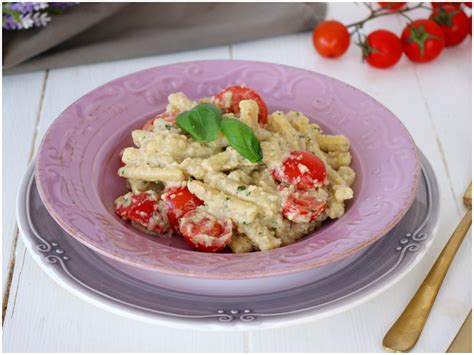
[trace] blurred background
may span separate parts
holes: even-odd
[[[326,16],[326,3],[124,3],[3,3],[3,67],[4,73],[14,73],[47,69],[180,51],[220,45],[297,32],[310,30]]]

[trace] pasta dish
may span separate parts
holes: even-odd
[[[244,85],[236,85],[227,88],[214,96],[193,101],[181,92],[170,94],[166,111],[147,121],[143,128],[131,132],[135,147],[128,147],[121,152],[122,165],[117,174],[126,179],[129,192],[115,200],[116,213],[142,230],[163,236],[177,235],[185,239],[194,249],[204,252],[217,252],[227,250],[238,253],[273,249],[291,244],[317,228],[324,220],[340,218],[345,212],[345,201],[353,198],[352,185],[357,177],[351,166],[350,142],[344,135],[326,135],[317,124],[313,123],[301,112],[274,112],[269,115],[265,102],[259,94]]]

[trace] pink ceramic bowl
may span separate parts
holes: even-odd
[[[420,175],[420,167],[415,144],[406,129],[396,117],[381,104],[366,94],[344,83],[317,73],[286,66],[259,62],[222,60],[191,62],[152,68],[120,78],[98,88],[81,98],[66,109],[51,126],[45,136],[39,150],[36,168],[36,178],[41,198],[54,219],[72,236],[96,251],[108,257],[161,274],[208,279],[253,279],[263,277],[275,277],[309,270],[341,260],[362,250],[386,234],[404,215],[414,199]],[[120,149],[131,145],[130,131],[140,127],[149,118],[165,109],[168,94],[181,90],[193,99],[213,95],[223,88],[234,83],[244,83],[261,93],[271,112],[275,110],[300,110],[329,133],[339,133],[348,136],[352,145],[353,167],[359,176],[354,186],[355,198],[348,205],[347,214],[340,219],[330,222],[293,245],[269,251],[240,254],[207,254],[189,250],[180,238],[153,237],[137,231],[115,215],[113,201],[117,196],[126,192],[124,180],[117,176]]]

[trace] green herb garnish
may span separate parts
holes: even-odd
[[[210,142],[217,139],[220,131],[220,126],[222,118],[222,112],[215,105],[204,103],[196,106],[190,111],[186,111],[179,114],[176,119],[176,124],[185,131],[190,134],[195,141],[202,142]]]
[[[260,143],[249,126],[239,120],[230,118],[222,119],[222,113],[219,108],[212,104],[204,103],[198,105],[191,110],[180,113],[176,119],[176,124],[185,131],[190,134],[195,141],[202,142],[210,142],[217,139],[221,131],[235,150],[250,161],[254,163],[260,162],[263,158]]]
[[[222,119],[221,125],[221,129],[231,146],[243,156],[253,163],[260,162],[263,157],[260,143],[254,134],[251,128],[239,120],[231,118]]]

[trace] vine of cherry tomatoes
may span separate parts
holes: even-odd
[[[363,60],[375,68],[387,68],[396,64],[404,53],[411,61],[420,63],[432,61],[440,55],[445,47],[455,46],[464,41],[466,37],[472,33],[472,16],[466,15],[466,8],[472,8],[472,2],[432,2],[430,7],[423,3],[412,6],[405,2],[378,2],[377,8],[372,8],[372,3],[364,3],[370,11],[370,15],[363,20],[346,25],[334,20],[323,21],[314,28],[312,38],[315,49],[322,57],[335,58],[342,56],[349,49],[351,36],[356,35],[355,44],[362,48]],[[402,15],[409,20],[400,36],[390,31],[382,29],[374,31],[367,35],[360,34],[364,24],[374,18],[396,14]],[[431,11],[429,18],[413,20],[408,17],[406,13],[419,8],[426,9]],[[471,10],[467,10],[469,14]]]

